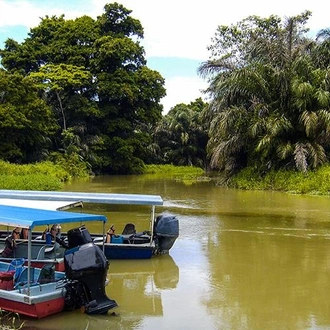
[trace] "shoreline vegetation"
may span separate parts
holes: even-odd
[[[32,164],[12,164],[8,162],[0,160],[0,189],[27,190],[41,190],[45,191],[56,190],[60,190],[65,182],[68,182],[74,178],[85,177],[89,177],[89,172],[85,166],[81,166],[79,171],[76,166],[72,167],[61,163],[53,163],[48,161]]]
[[[256,170],[250,167],[243,170],[226,181],[220,173],[206,173],[202,168],[191,166],[157,165],[146,165],[143,175],[154,176],[164,176],[183,181],[187,185],[195,182],[204,181],[214,181],[216,185],[245,190],[268,190],[279,191],[296,194],[323,195],[330,195],[330,166],[326,165],[321,167],[317,170],[304,173],[295,171],[282,170],[269,172],[263,176]],[[87,178],[91,175],[86,167],[81,167],[78,172],[76,167],[68,167],[61,164],[55,164],[49,161],[33,164],[24,165],[12,164],[0,160],[0,189],[29,190],[60,190],[64,184],[78,178]]]
[[[305,172],[306,173],[290,170],[285,170],[271,171],[263,175],[251,168],[246,168],[231,178],[228,186],[234,188],[245,190],[265,190],[280,191],[295,194],[322,195],[330,195],[330,165],[324,165],[316,170]]]

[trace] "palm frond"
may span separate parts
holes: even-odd
[[[284,116],[277,116],[275,117],[270,119],[267,123],[268,132],[270,133],[272,137],[276,137],[282,134],[283,133],[290,131],[292,129],[292,125],[290,121]]]
[[[296,143],[294,150],[294,157],[295,165],[298,170],[303,172],[307,172],[308,164],[307,160],[308,152],[308,151],[305,144],[303,143]]]
[[[279,159],[284,160],[288,158],[292,155],[293,149],[293,147],[291,143],[289,142],[281,144],[277,147],[276,153],[279,158]]]
[[[318,111],[318,114],[320,122],[324,128],[325,127],[328,130],[330,131],[330,113],[329,111],[325,109],[322,109]]]
[[[313,168],[317,168],[317,167],[326,163],[327,159],[326,154],[324,149],[320,144],[314,143],[307,143],[307,147],[309,152],[308,157],[310,161],[312,169]]]
[[[307,137],[311,137],[317,128],[318,122],[318,116],[315,112],[311,111],[305,111],[300,115],[299,121],[303,124],[305,131]]]
[[[258,152],[268,148],[268,146],[270,146],[272,141],[272,137],[269,135],[264,135],[259,141],[258,145],[257,143],[256,151],[258,151]]]
[[[203,78],[205,78],[211,75],[212,76],[229,70],[233,70],[235,69],[235,65],[233,63],[231,59],[231,54],[227,54],[227,55],[221,57],[221,58],[210,60],[203,62],[202,62],[197,71],[198,74]]]
[[[330,103],[330,92],[326,90],[320,90],[320,89],[315,92],[315,96],[318,103],[321,108],[328,107],[329,107]]]
[[[242,150],[243,146],[242,139],[240,135],[232,135],[229,139],[221,141],[221,142],[217,144],[213,150],[210,163],[211,168],[216,168],[218,167],[223,168],[225,163],[227,162],[229,158],[232,158],[234,154],[236,154]]]

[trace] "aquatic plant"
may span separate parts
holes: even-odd
[[[19,314],[15,313],[8,312],[0,308],[0,328],[3,330],[18,330],[23,328],[25,323],[24,321],[22,322],[19,317]]]

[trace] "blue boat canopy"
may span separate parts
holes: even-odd
[[[13,199],[4,198],[0,198],[0,205],[11,206],[25,207],[38,209],[53,210],[66,210],[72,208],[83,207],[83,203],[80,201],[73,202],[65,201],[52,201],[46,200],[48,201],[35,200]]]
[[[163,205],[163,199],[158,195],[129,194],[101,193],[79,192],[69,192],[47,191],[13,190],[0,190],[0,198],[18,199],[31,200],[39,200],[62,201],[81,201],[85,203],[94,203],[117,204],[142,205],[148,205],[152,206]]]
[[[32,230],[35,226],[40,226],[54,224],[72,223],[77,222],[97,221],[105,223],[107,220],[106,216],[102,215],[98,215],[90,214],[61,211],[46,210],[12,206],[8,206],[0,205],[0,224],[3,225],[15,227],[28,228]]]

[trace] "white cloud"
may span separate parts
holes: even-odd
[[[227,25],[234,24],[250,15],[257,15],[263,17],[267,17],[272,14],[282,17],[295,16],[306,10],[312,10],[312,16],[308,22],[308,26],[311,30],[318,31],[323,28],[329,27],[328,13],[323,0],[309,0],[291,1],[279,0],[274,2],[255,0],[248,1],[244,0],[231,1],[207,0],[200,1],[184,0],[118,0],[117,2],[133,12],[131,16],[140,20],[145,32],[143,43],[146,51],[146,57],[174,57],[193,59],[204,61],[209,57],[207,46],[211,44],[211,39],[214,35],[218,25]],[[40,17],[65,14],[67,19],[88,15],[94,18],[102,14],[104,5],[113,1],[105,0],[87,0],[83,2],[79,0],[62,1],[44,0],[0,0],[0,26],[24,25],[29,28],[37,26],[40,22]],[[166,79],[167,95],[162,101],[166,111],[178,103],[189,103],[201,95],[199,91],[205,87],[205,82],[197,77],[196,70],[188,77],[175,77]],[[165,72],[158,70],[163,76],[167,76]]]
[[[309,22],[308,26],[312,29],[318,30],[322,28],[328,27],[328,14],[324,7],[324,0],[302,0],[295,2],[280,0],[273,2],[261,2],[257,0],[242,0],[227,2],[212,0],[195,1],[187,0],[168,0],[164,1],[146,0],[119,0],[126,8],[132,10],[132,17],[139,19],[145,31],[145,44],[147,57],[159,56],[164,57],[179,57],[203,60],[207,59],[208,55],[206,48],[210,43],[218,25],[234,24],[249,15],[257,15],[265,17],[274,14],[284,17],[298,14],[307,9],[312,11],[313,15]],[[64,14],[66,18],[73,18],[87,14],[95,18],[103,13],[104,5],[111,2],[106,0],[85,0],[83,7],[80,0],[70,0],[67,8],[63,7],[63,2],[52,1],[12,0],[1,0],[0,5],[0,25],[25,25],[30,28],[39,25],[40,17]]]
[[[201,97],[206,103],[206,95],[202,92],[207,86],[206,82],[200,78],[188,77],[183,77],[178,76],[166,79],[165,83],[165,87],[167,91],[167,96],[162,99],[162,103],[164,107],[163,114],[166,114],[171,108],[180,103],[188,104],[191,102],[195,101],[195,99]]]
[[[320,0],[303,0],[291,2],[284,0],[279,0],[274,2],[254,0],[241,0],[225,2],[216,0],[193,1],[189,0],[168,0],[164,1],[146,0],[123,0],[119,2],[132,11],[132,17],[139,19],[145,31],[145,38],[143,42],[147,57],[176,57],[196,59],[202,61],[208,60],[209,54],[206,47],[209,46],[218,26],[234,24],[250,15],[257,15],[263,17],[267,17],[273,14],[282,17],[297,16],[306,10],[312,10],[312,16],[308,22],[308,27],[312,30],[318,30],[328,27],[328,15],[324,8],[324,2]],[[189,103],[202,95],[198,90],[206,88],[206,82],[196,76],[196,69],[190,77],[176,77],[166,80],[167,95],[162,101],[165,113],[172,107],[179,103]],[[100,0],[95,0],[95,2],[103,2]]]
[[[234,24],[250,15],[256,15],[264,17],[275,14],[281,17],[298,15],[305,10],[311,10],[313,15],[309,22],[308,26],[312,29],[318,30],[327,27],[328,21],[327,11],[324,10],[324,2],[320,0],[302,0],[295,2],[280,0],[274,2],[254,0],[247,1],[245,0],[231,1],[227,2],[212,0],[195,1],[187,0],[168,0],[164,1],[146,0],[123,0],[119,2],[127,8],[133,10],[132,16],[140,20],[145,30],[145,44],[147,56],[173,56],[203,60],[207,59],[209,55],[206,48],[211,43],[211,39],[214,35],[218,25],[227,25]]]
[[[67,8],[63,6],[63,2],[59,3],[58,1],[48,0],[0,0],[0,26],[10,26],[21,25],[25,26],[29,29],[38,25],[42,17],[55,15],[58,16],[65,14],[65,18],[72,19],[84,15],[88,15],[96,18],[96,16],[102,14],[104,5],[108,1],[100,1],[100,6],[93,6],[93,11],[87,9],[91,6],[86,6],[86,3],[88,4],[88,0],[82,5],[79,0],[71,0],[67,2]],[[78,3],[75,7],[74,3]]]

